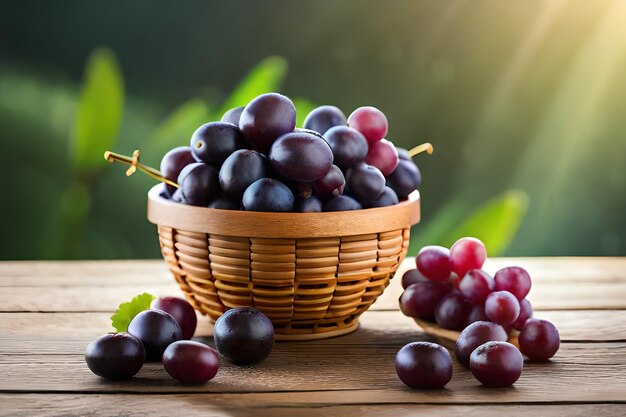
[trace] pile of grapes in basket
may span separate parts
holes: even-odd
[[[207,123],[199,127],[192,135],[190,145],[172,149],[161,160],[161,175],[171,182],[162,195],[178,203],[221,209],[275,212],[311,212],[352,210],[393,205],[404,199],[421,184],[421,174],[406,150],[397,148],[385,138],[389,125],[384,114],[374,107],[359,107],[347,119],[339,108],[332,106],[322,106],[315,109],[305,118],[304,129],[296,129],[296,109],[290,99],[277,93],[269,93],[257,97],[244,107],[234,108],[225,113],[220,121]],[[413,149],[412,156],[423,150],[433,152],[429,144]]]

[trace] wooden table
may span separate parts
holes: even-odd
[[[526,267],[534,278],[534,287],[529,297],[537,310],[535,315],[552,321],[560,328],[562,343],[557,355],[549,364],[526,364],[521,379],[510,389],[485,389],[455,362],[453,379],[444,390],[411,391],[396,378],[393,364],[396,352],[407,342],[432,339],[420,331],[413,322],[398,311],[397,299],[401,291],[399,279],[395,279],[377,303],[361,319],[361,328],[351,335],[313,342],[279,342],[269,359],[257,366],[239,368],[224,362],[216,378],[203,386],[180,386],[170,379],[159,364],[147,364],[133,380],[126,382],[108,382],[93,375],[84,363],[83,355],[87,342],[111,330],[109,316],[119,303],[145,290],[159,295],[180,293],[162,261],[58,262],[0,262],[0,415],[129,415],[342,416],[398,416],[423,412],[430,416],[577,416],[626,416],[626,258],[527,258],[490,260],[485,269],[492,272],[503,265],[516,264]],[[197,336],[211,345],[211,325],[202,317]],[[408,267],[413,261],[408,259],[403,266]]]

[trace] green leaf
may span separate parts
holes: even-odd
[[[297,120],[296,126],[301,127],[304,125],[304,121],[306,117],[311,111],[317,107],[314,103],[307,99],[303,98],[295,98],[293,101],[296,108]]]
[[[288,68],[287,62],[284,58],[277,56],[271,56],[263,60],[253,68],[241,82],[237,86],[225,102],[220,112],[219,117],[226,111],[232,108],[246,105],[254,98],[262,94],[278,90],[287,72]]]
[[[188,145],[192,134],[199,126],[209,121],[211,118],[208,107],[204,101],[200,99],[191,99],[180,106],[175,110],[158,126],[145,144],[143,151],[144,161],[149,164],[157,164],[165,153],[171,149],[178,146]]]
[[[119,306],[117,310],[111,317],[113,327],[115,328],[117,332],[123,332],[127,331],[129,323],[136,315],[145,310],[149,309],[152,302],[156,297],[148,293],[144,293],[134,297],[131,301],[122,303]]]
[[[116,58],[112,51],[107,48],[98,48],[91,54],[86,65],[85,73],[76,115],[73,144],[71,151],[74,167],[80,170],[91,169],[104,165],[103,155],[105,151],[113,149],[120,127],[124,106],[124,88],[123,77]]]
[[[515,236],[528,209],[528,197],[526,193],[518,190],[509,190],[485,202],[468,217],[456,228],[442,239],[442,246],[450,247],[458,239],[465,236],[475,237],[483,241],[490,256],[498,256],[504,253]]]

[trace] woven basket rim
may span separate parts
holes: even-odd
[[[159,184],[153,187],[148,193],[147,218],[151,223],[192,232],[207,233],[238,237],[277,238],[303,238],[336,237],[377,233],[403,229],[420,222],[420,195],[416,189],[406,200],[393,206],[338,212],[306,213],[281,213],[226,210],[186,205],[173,202],[160,196],[163,187]]]

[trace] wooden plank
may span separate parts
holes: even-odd
[[[28,415],[33,416],[107,416],[116,415],[155,416],[174,416],[182,413],[186,416],[223,417],[221,416],[256,417],[270,416],[275,417],[297,416],[318,417],[373,416],[384,417],[395,417],[405,415],[427,415],[433,417],[449,417],[453,416],[478,417],[503,416],[512,417],[544,416],[561,417],[620,416],[626,415],[626,404],[562,404],[522,405],[467,405],[401,404],[379,405],[343,404],[309,407],[300,403],[294,403],[300,396],[293,398],[291,394],[190,394],[168,395],[118,395],[113,399],[111,395],[39,394],[26,394],[20,395],[0,394],[0,403],[4,404],[0,412],[0,416]],[[353,397],[345,395],[343,401],[352,403]]]
[[[397,378],[394,369],[394,357],[399,348],[409,340],[393,345],[380,346],[362,345],[339,349],[335,346],[308,343],[278,344],[273,353],[265,362],[253,367],[239,367],[223,362],[218,375],[210,383],[199,386],[181,386],[169,378],[159,363],[148,363],[131,381],[119,382],[106,381],[93,375],[84,362],[82,355],[4,355],[0,361],[0,392],[169,393],[212,392],[217,393],[242,392],[291,392],[316,391],[308,394],[310,403],[318,402],[317,391],[338,391],[335,396],[328,394],[326,401],[334,401],[350,392],[349,396],[366,403],[417,402],[448,403],[485,402],[502,403],[523,403],[563,401],[586,402],[626,401],[626,343],[564,344],[552,362],[545,364],[527,363],[522,376],[513,389],[503,390],[485,390],[467,370],[454,363],[454,376],[445,390],[423,391],[409,391]]]
[[[0,354],[81,354],[89,341],[111,330],[110,313],[0,313]],[[566,342],[591,342],[626,341],[626,309],[617,311],[538,311],[536,316],[553,321],[559,329],[562,340]],[[422,333],[412,320],[404,316],[398,311],[369,311],[361,317],[361,328],[356,332],[342,337],[312,342],[321,345],[373,345],[396,344],[416,336],[423,337]],[[199,326],[195,335],[202,337],[212,336],[212,326],[206,317],[199,315]]]

